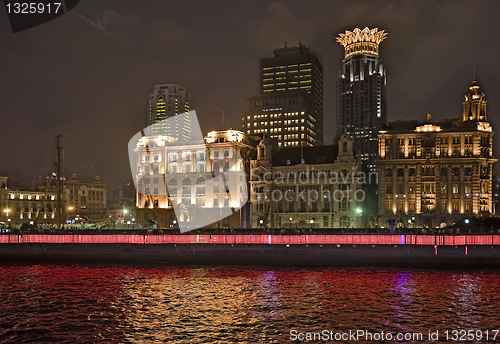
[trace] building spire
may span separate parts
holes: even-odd
[[[476,56],[474,53],[473,69],[473,85],[477,83],[476,78],[476,66],[475,62]]]

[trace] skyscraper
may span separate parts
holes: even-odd
[[[249,110],[242,119],[243,131],[248,134],[263,134],[276,140],[280,147],[301,145],[302,143],[312,146],[323,145],[323,68],[315,54],[299,42],[298,46],[280,48],[273,51],[274,57],[261,59],[261,68],[260,95],[249,98]]]
[[[340,137],[343,133],[349,134],[354,140],[354,149],[361,154],[361,159],[371,171],[377,171],[373,161],[377,155],[378,133],[383,127],[386,122],[385,99],[386,73],[379,55],[379,45],[386,37],[387,33],[376,28],[372,29],[366,28],[362,30],[355,28],[353,32],[347,31],[336,39],[345,49],[340,76],[337,82],[336,92],[337,96],[336,121],[336,136]]]
[[[148,117],[148,126],[158,123],[160,123],[150,130],[151,132],[145,135],[152,136],[162,135],[171,136],[183,140],[187,140],[191,138],[191,130],[189,120],[189,116],[181,116],[175,121],[176,125],[172,127],[166,123],[162,126],[161,122],[167,118],[189,112],[191,97],[185,88],[177,84],[164,84],[160,85],[155,85],[152,93],[149,94]]]

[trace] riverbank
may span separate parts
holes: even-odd
[[[272,266],[295,267],[386,267],[450,269],[459,268],[500,268],[500,246],[479,245],[473,246],[458,245],[452,246],[410,245],[292,245],[241,244],[153,244],[149,245],[133,244],[57,244],[39,243],[17,244],[0,244],[0,263],[63,263],[86,264],[139,264],[177,266],[195,265],[200,266]]]

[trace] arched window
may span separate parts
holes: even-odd
[[[168,193],[169,197],[173,198],[177,197],[177,180],[174,178],[170,178],[167,183]]]
[[[182,180],[182,203],[186,204],[190,204],[191,202],[191,180],[187,177]]]
[[[196,196],[199,197],[205,197],[205,180],[203,177],[199,177],[196,181]]]
[[[205,180],[203,177],[199,177],[196,181],[196,205],[199,206],[205,206]]]

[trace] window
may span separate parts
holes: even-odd
[[[340,219],[340,227],[346,228],[350,226],[350,220],[348,216],[342,216]]]
[[[392,211],[392,201],[390,200],[386,200],[385,205],[386,211],[388,212]]]
[[[404,192],[403,187],[404,189],[404,187],[403,183],[398,183],[397,186],[397,193],[399,194],[403,194]]]
[[[468,194],[471,194],[471,185],[469,184],[465,184],[464,189],[464,191],[467,197]]]

